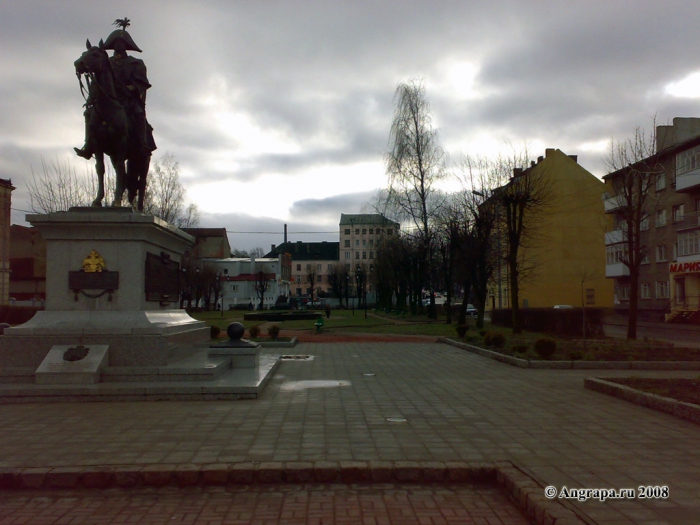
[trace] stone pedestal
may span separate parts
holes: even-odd
[[[177,282],[181,255],[193,242],[193,237],[157,218],[125,208],[74,208],[69,211],[27,216],[27,220],[39,230],[47,245],[46,309],[24,325],[6,329],[4,337],[0,338],[0,366],[39,367],[53,345],[109,345],[109,366],[158,366],[167,364],[173,355],[182,355],[181,347],[208,340],[209,334],[204,323],[196,320],[180,309]],[[89,266],[94,263],[99,266],[104,262],[103,273],[84,271],[97,269]]]

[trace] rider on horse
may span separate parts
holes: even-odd
[[[125,110],[130,122],[129,129],[133,134],[130,141],[130,145],[147,154],[156,149],[151,127],[146,120],[145,106],[146,98],[146,90],[152,86],[148,81],[146,66],[142,60],[127,55],[126,50],[142,52],[125,29],[129,24],[127,19],[114,22],[123,27],[112,32],[104,43],[103,49],[115,51],[110,61],[114,73],[118,99]],[[86,125],[86,139],[83,148],[74,148],[77,154],[86,159],[90,159],[97,150],[94,143],[95,139],[89,124],[94,102],[92,88],[86,103],[85,117]]]

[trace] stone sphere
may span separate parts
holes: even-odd
[[[244,334],[245,329],[242,323],[238,322],[233,322],[228,325],[227,330],[227,334],[231,340],[240,340]]]

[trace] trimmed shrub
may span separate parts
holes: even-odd
[[[268,335],[272,340],[276,340],[279,336],[280,330],[279,326],[275,325],[273,325],[269,327],[267,331]]]
[[[512,347],[512,350],[514,354],[523,354],[527,353],[528,349],[528,346],[524,345],[516,345]]]
[[[257,325],[253,325],[248,329],[249,335],[250,337],[254,339],[259,337],[261,331],[259,326]]]
[[[469,329],[469,325],[457,325],[456,328],[457,333],[460,338],[464,338],[466,334]]]
[[[553,356],[556,351],[556,341],[551,339],[545,338],[544,339],[540,339],[535,342],[534,347],[535,351],[541,358],[545,360],[549,360]]]
[[[220,334],[221,330],[220,327],[216,326],[217,325],[212,325],[210,328],[210,338],[213,339],[217,339]]]
[[[486,332],[484,336],[484,343],[488,346],[492,346],[498,348],[502,347],[505,343],[505,337],[502,333],[498,332]]]

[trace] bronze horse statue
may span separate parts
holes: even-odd
[[[104,181],[105,166],[104,155],[109,155],[117,178],[112,206],[121,206],[124,190],[128,191],[128,201],[132,206],[138,194],[137,209],[142,212],[151,152],[141,146],[133,129],[133,123],[118,95],[115,80],[115,75],[107,53],[101,40],[99,46],[91,46],[89,39],[86,44],[87,49],[74,64],[83,94],[85,90],[82,81],[81,74],[86,78],[88,95],[86,99],[86,131],[92,138],[98,178],[98,190],[92,206],[101,206],[105,194]]]

